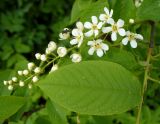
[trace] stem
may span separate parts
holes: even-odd
[[[138,109],[138,113],[136,121],[136,124],[140,124],[140,120],[141,116],[142,107],[144,99],[144,95],[147,88],[148,76],[148,75],[150,68],[150,62],[152,51],[154,44],[154,39],[155,27],[155,23],[153,22],[151,22],[151,26],[152,26],[151,30],[151,34],[149,47],[147,56],[147,60],[146,61],[147,65],[145,69],[144,75],[144,79],[143,84],[141,95],[142,95],[141,98],[141,99]]]
[[[160,84],[160,80],[155,79],[151,77],[148,77],[148,79],[152,81]]]

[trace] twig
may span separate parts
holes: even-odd
[[[142,107],[144,99],[144,95],[147,88],[148,75],[150,68],[150,62],[153,46],[154,48],[154,41],[155,27],[155,23],[153,22],[151,22],[151,28],[152,26],[151,30],[151,34],[149,46],[147,57],[146,64],[147,62],[147,65],[145,69],[144,79],[143,84],[141,95],[141,99],[138,109],[138,113],[136,121],[136,124],[140,124],[140,120],[141,116]]]

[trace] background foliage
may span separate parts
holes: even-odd
[[[130,18],[134,18],[136,20],[137,24],[132,27],[133,31],[141,32],[144,37],[144,42],[139,44],[139,49],[134,50],[127,47],[120,51],[117,47],[108,52],[106,56],[102,58],[103,60],[117,63],[121,65],[138,77],[141,82],[143,81],[144,70],[146,57],[150,35],[151,25],[146,21],[151,20],[156,22],[156,27],[155,46],[154,53],[160,52],[160,27],[159,23],[160,19],[159,12],[160,8],[158,5],[160,4],[159,0],[145,0],[139,9],[136,8],[132,0],[79,0],[34,0],[30,1],[26,0],[1,0],[0,3],[0,96],[0,123],[19,124],[60,124],[77,124],[77,113],[67,110],[58,104],[51,100],[45,95],[42,92],[38,87],[34,87],[32,90],[24,89],[19,89],[13,94],[16,98],[3,97],[12,93],[3,86],[3,80],[9,78],[16,73],[17,70],[25,68],[28,61],[33,61],[35,52],[43,52],[48,42],[53,39],[58,41],[58,34],[62,31],[64,27],[71,27],[78,20],[84,21],[89,20],[92,15],[98,16],[101,13],[103,13],[103,7],[106,6],[114,9],[114,18],[117,19],[121,18],[128,23]],[[142,117],[141,124],[160,124],[160,102],[159,97],[160,91],[159,84],[151,81],[149,83],[147,92],[145,96],[145,101],[142,113]],[[135,122],[137,109],[133,109],[125,113],[117,115],[107,116],[96,116],[79,114],[81,124],[134,124]],[[153,61],[153,70],[150,75],[156,79],[160,79],[160,57],[155,61]],[[83,60],[97,60],[96,56],[89,57],[86,53],[86,46],[83,46],[81,52],[84,57]],[[62,104],[63,100],[58,97],[57,101]],[[54,87],[50,89],[55,91],[59,88]],[[69,62],[65,59],[63,65],[67,64]],[[78,92],[88,92],[82,88],[83,89]],[[94,105],[92,109],[93,111],[95,106]],[[99,99],[103,101],[103,98]]]

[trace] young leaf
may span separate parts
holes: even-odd
[[[39,86],[52,100],[66,108],[73,111],[84,114],[99,115],[107,115],[118,114],[126,111],[134,107],[139,103],[140,99],[140,84],[137,78],[133,75],[127,70],[120,65],[112,62],[102,61],[86,61],[76,64],[71,64],[63,67],[47,76],[46,78],[39,83]]]
[[[19,110],[21,106],[22,108],[22,106],[25,102],[24,98],[20,97],[12,96],[0,96],[0,121],[6,119],[18,111],[18,108]]]

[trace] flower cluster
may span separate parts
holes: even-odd
[[[50,73],[56,71],[59,67],[59,60],[64,57],[69,55],[72,62],[77,63],[82,61],[82,57],[80,53],[78,48],[80,48],[84,43],[89,47],[88,50],[88,55],[92,55],[96,53],[98,57],[101,57],[110,49],[108,44],[107,43],[106,36],[110,35],[111,37],[111,41],[113,42],[117,41],[118,37],[121,37],[122,41],[120,42],[122,45],[126,45],[129,43],[132,48],[136,48],[137,46],[137,40],[143,40],[143,36],[139,34],[124,30],[124,26],[125,22],[121,19],[118,19],[118,21],[115,21],[112,16],[113,16],[113,10],[110,10],[106,7],[104,7],[104,13],[99,16],[100,17],[94,16],[91,17],[91,22],[88,21],[84,23],[80,22],[80,21],[76,23],[76,27],[72,30],[65,28],[64,29],[59,35],[59,40],[69,40],[70,46],[70,48],[66,48],[65,46],[58,46],[54,41],[50,41],[47,48],[46,47],[45,53],[41,54],[42,53],[37,53],[35,54],[35,58],[40,61],[38,66],[36,66],[34,62],[28,63],[28,68],[24,70],[20,70],[17,72],[17,76],[8,81],[4,81],[4,85],[7,85],[9,90],[13,90],[16,86],[24,87],[22,86],[28,86],[28,88],[32,88],[33,84],[37,82],[39,79],[40,75],[44,73],[50,66],[51,68],[49,72]],[[132,25],[134,23],[134,19],[130,19],[129,21]],[[102,39],[102,36],[106,37]]]

